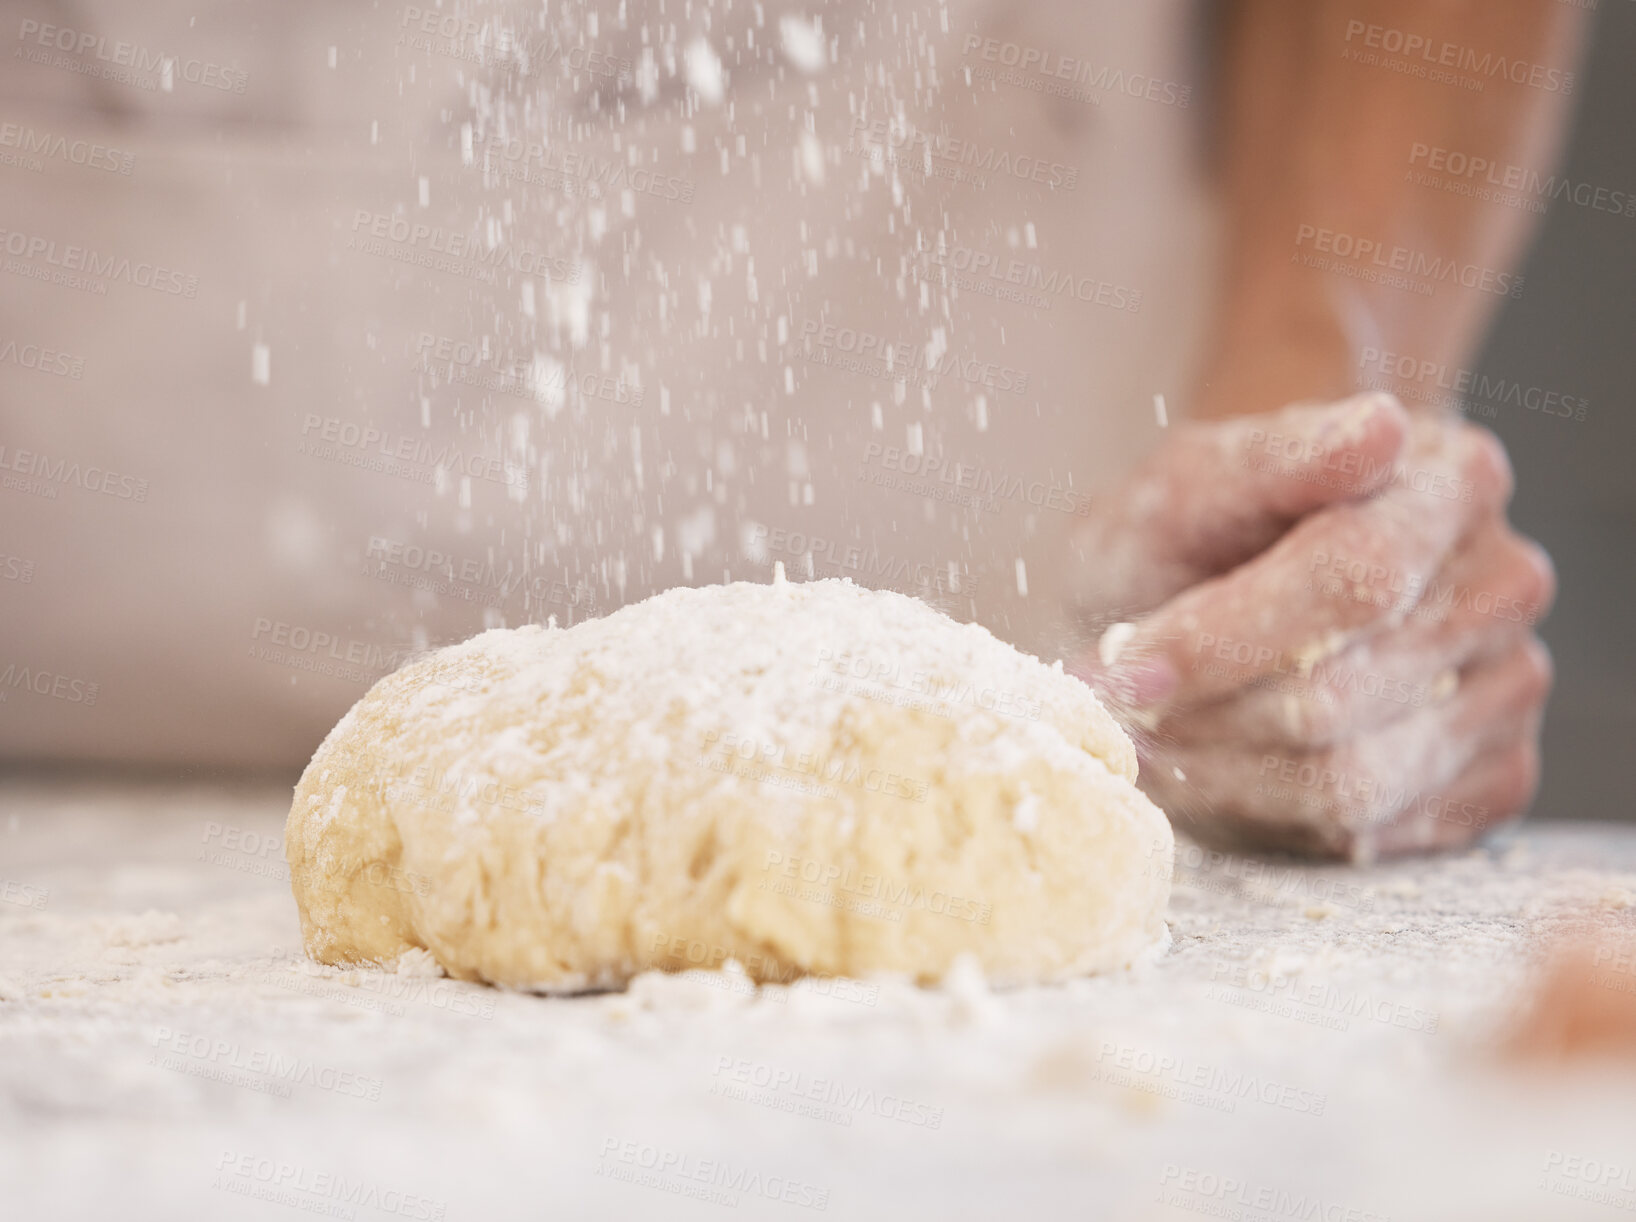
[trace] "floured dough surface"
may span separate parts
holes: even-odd
[[[903,595],[827,581],[678,588],[568,630],[536,626],[489,631],[410,665],[378,682],[330,732],[298,784],[287,826],[287,854],[307,952],[326,963],[385,963],[423,947],[453,976],[548,992],[613,986],[644,970],[718,967],[731,958],[758,980],[897,972],[935,980],[968,951],[996,983],[1035,982],[1122,966],[1163,944],[1173,842],[1167,819],[1137,788],[1134,746],[1082,682]]]

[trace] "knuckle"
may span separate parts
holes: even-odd
[[[1412,417],[1409,411],[1395,394],[1382,392],[1379,394],[1381,427],[1392,438],[1394,452],[1405,444],[1411,432]]]
[[[1190,474],[1220,469],[1242,457],[1249,449],[1250,430],[1235,420],[1226,422],[1208,421],[1188,421],[1174,427],[1169,438],[1157,447],[1140,468],[1149,475],[1171,475],[1178,471]]]
[[[1465,463],[1467,476],[1476,488],[1487,492],[1501,502],[1509,500],[1514,484],[1514,474],[1512,465],[1504,445],[1493,432],[1476,426],[1466,425],[1464,433],[1467,456]]]
[[[1536,636],[1529,636],[1520,647],[1524,677],[1523,688],[1528,704],[1542,702],[1551,689],[1554,679],[1554,663],[1548,647]]]
[[[1282,701],[1283,729],[1290,738],[1308,746],[1326,746],[1343,737],[1351,726],[1352,714],[1347,697],[1329,684],[1313,684],[1301,693],[1287,696]]]
[[[1517,544],[1521,563],[1526,574],[1523,580],[1519,600],[1535,609],[1540,616],[1554,601],[1558,586],[1555,565],[1545,548],[1532,539],[1518,537]]]
[[[1318,778],[1312,789],[1321,809],[1332,817],[1350,823],[1367,822],[1386,813],[1371,806],[1379,806],[1375,798],[1362,796],[1374,793],[1372,764],[1350,743],[1338,743],[1312,752],[1308,757],[1318,770]]]

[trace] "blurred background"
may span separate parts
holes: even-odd
[[[860,170],[871,85],[867,64],[847,69],[846,43],[920,46],[941,34],[844,6],[815,37],[777,5],[761,18],[688,12],[707,49],[656,66],[636,23],[506,4],[474,10],[308,3],[95,9],[33,2],[8,5],[0,96],[0,344],[0,669],[0,757],[8,771],[126,770],[165,777],[296,776],[324,731],[375,679],[418,653],[492,625],[598,615],[672,584],[765,576],[779,558],[832,576],[856,547],[906,590],[998,628],[1022,621],[1015,569],[1026,558],[1046,598],[1056,536],[1024,508],[999,526],[910,498],[863,494],[871,444],[981,455],[1003,438],[1016,466],[1093,493],[1159,437],[1148,404],[1163,389],[1183,416],[1219,243],[1192,150],[1211,114],[1210,6],[1089,7],[1113,62],[1138,63],[1192,105],[1054,105],[1029,129],[1013,111],[929,95],[892,99],[997,150],[1020,144],[1077,174],[1076,190],[1045,198],[1033,183],[955,184]],[[1560,200],[1549,203],[1524,269],[1528,291],[1504,304],[1473,373],[1583,402],[1583,420],[1466,395],[1461,409],[1506,440],[1518,473],[1513,520],[1556,558],[1562,593],[1544,633],[1558,661],[1537,817],[1629,819],[1613,783],[1636,718],[1627,698],[1636,665],[1624,620],[1632,591],[1634,429],[1624,401],[1636,370],[1636,218]],[[949,230],[1142,289],[1142,312],[1027,313],[988,302],[942,319],[879,251],[929,212]],[[1636,191],[1636,5],[1602,0],[1575,97],[1563,176],[1616,191]],[[812,339],[833,323],[884,341],[939,344],[1023,374],[1027,391],[917,386],[815,360]],[[969,7],[973,27],[1028,47],[1056,37],[992,6]],[[710,47],[756,48],[756,31],[777,29],[780,54],[742,57],[726,97]],[[1075,440],[1086,400],[1128,422],[1111,439]],[[599,157],[626,169],[620,190],[587,190]],[[751,108],[765,147],[747,147],[735,107]]]
[[[1561,389],[1590,403],[1583,423],[1502,410],[1484,421],[1506,442],[1518,476],[1512,516],[1520,529],[1544,543],[1557,565],[1562,594],[1542,633],[1553,652],[1559,673],[1544,727],[1544,778],[1534,817],[1630,820],[1636,813],[1618,794],[1617,763],[1636,728],[1636,710],[1628,697],[1636,683],[1636,646],[1624,624],[1636,593],[1636,488],[1627,459],[1636,454],[1636,421],[1628,405],[1636,361],[1629,338],[1636,330],[1636,220],[1574,208],[1549,211],[1524,269],[1529,285],[1522,299],[1507,303],[1484,347],[1477,369],[1492,376]],[[1636,5],[1603,3],[1597,7],[1578,114],[1562,171],[1567,177],[1627,188],[1636,164],[1636,79],[1624,68],[1636,54]]]

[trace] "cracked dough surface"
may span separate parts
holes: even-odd
[[[1124,733],[1082,682],[916,600],[839,581],[782,582],[676,589],[576,627],[496,629],[435,653],[379,681],[330,733],[301,777],[288,819],[286,849],[307,952],[327,964],[385,963],[423,947],[453,976],[544,992],[613,987],[645,970],[719,966],[731,958],[758,980],[887,972],[935,980],[968,952],[995,983],[1027,983],[1122,967],[1163,946],[1174,842],[1165,816],[1136,788],[1136,753]]]

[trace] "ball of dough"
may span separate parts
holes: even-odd
[[[917,600],[836,580],[678,588],[572,628],[493,629],[384,677],[336,724],[302,775],[288,820],[287,851],[307,952],[327,964],[384,963],[423,947],[453,976],[543,992],[611,987],[646,969],[714,968],[734,959],[757,981],[893,972],[931,981],[970,951],[994,983],[1038,982],[1125,965],[1165,944],[1173,843],[1167,819],[1135,785],[1133,744],[1083,682]]]

